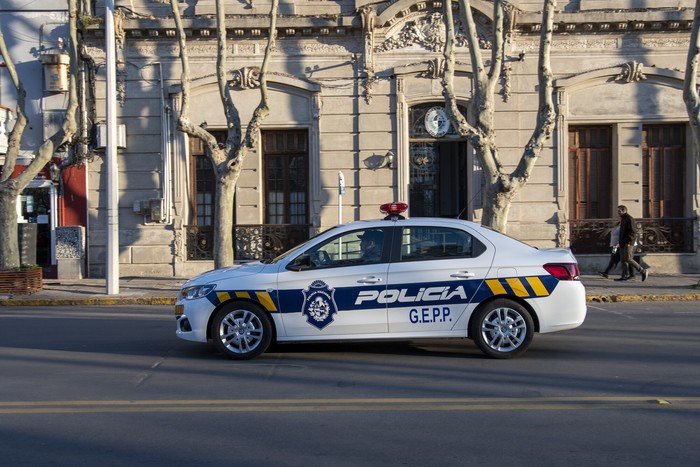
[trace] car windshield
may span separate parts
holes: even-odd
[[[317,238],[317,237],[338,227],[339,226],[334,226],[322,232],[321,232],[302,243],[296,246],[276,257],[272,259],[262,262],[269,264],[274,264],[282,260],[288,256],[299,250],[303,249],[310,242]]]

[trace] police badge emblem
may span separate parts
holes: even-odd
[[[307,315],[307,322],[321,330],[334,320],[334,316],[337,312],[337,307],[334,298],[335,290],[330,287],[323,281],[317,280],[312,283],[308,288],[303,290],[304,302],[302,310],[302,314]]]

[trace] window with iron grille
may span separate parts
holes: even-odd
[[[191,224],[201,226],[209,226],[214,225],[215,213],[216,187],[216,179],[211,162],[207,157],[202,142],[197,138],[191,138],[190,143],[191,165],[190,163],[191,178],[192,182],[190,188],[190,206],[192,218]],[[226,132],[217,132],[213,135],[221,142],[226,137]]]
[[[579,219],[600,219],[612,217],[612,178],[611,174],[612,164],[612,126],[571,126],[569,130],[569,175],[570,197],[570,218],[574,220]]]
[[[265,196],[265,218],[267,224],[308,224],[308,137],[306,130],[271,130],[262,132],[263,142],[263,149]]]
[[[686,149],[685,144],[685,135],[686,129],[684,124],[671,124],[667,125],[644,125],[642,130],[643,178],[643,218],[679,218],[684,216],[685,162]]]

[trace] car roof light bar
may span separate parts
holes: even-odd
[[[408,204],[403,202],[393,202],[391,203],[385,203],[380,206],[380,211],[384,214],[386,214],[385,220],[391,220],[406,219],[402,214],[408,210]]]

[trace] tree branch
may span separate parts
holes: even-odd
[[[227,124],[227,140],[226,145],[227,151],[237,148],[240,144],[241,138],[241,124],[238,112],[232,99],[231,94],[228,88],[228,80],[227,76],[228,72],[227,58],[228,54],[227,45],[227,29],[226,31],[224,0],[216,0],[217,47],[217,63],[216,67],[218,87],[221,101],[224,107],[225,116]]]
[[[259,128],[262,122],[270,112],[268,91],[267,84],[267,74],[269,66],[269,61],[274,47],[276,36],[276,24],[279,0],[273,0],[270,12],[270,31],[263,61],[260,72],[260,86],[261,100],[252,117],[248,125],[242,146],[249,149],[254,149],[259,135]]]
[[[470,0],[459,0],[461,17],[465,30],[465,34],[469,45],[469,49],[475,81],[476,92],[486,92],[487,76],[484,67],[478,37],[478,32],[473,17]]]
[[[203,142],[207,149],[207,153],[214,165],[217,165],[217,153],[218,143],[213,135],[201,127],[193,125],[189,118],[190,84],[190,70],[184,28],[179,10],[179,6],[178,0],[170,0],[171,7],[175,23],[179,46],[182,71],[181,76],[182,89],[180,110],[178,118],[178,129],[193,137],[197,138]]]
[[[540,46],[538,68],[539,96],[539,107],[535,129],[525,148],[523,155],[511,178],[513,182],[521,186],[527,181],[546,140],[550,138],[556,123],[556,114],[554,110],[552,76],[550,60],[553,29],[553,21],[555,0],[545,0],[544,5],[540,38]]]
[[[495,0],[493,12],[494,17],[493,24],[493,42],[491,52],[491,64],[488,76],[488,94],[493,96],[497,84],[500,80],[503,62],[505,35],[503,28],[504,26],[504,5],[503,0]],[[478,37],[477,39],[477,48],[478,46]]]
[[[462,135],[477,135],[476,130],[468,123],[466,119],[459,110],[457,101],[454,90],[455,58],[455,40],[454,23],[451,0],[443,2],[446,31],[446,43],[444,51],[445,64],[442,79],[443,92],[446,103],[446,109],[452,123],[457,127],[457,131]]]
[[[700,97],[698,93],[698,85],[697,78],[700,55],[700,0],[696,0],[694,17],[689,44],[684,82],[683,95],[695,144],[695,150],[696,162],[700,167]]]
[[[20,148],[21,139],[28,122],[25,111],[26,99],[26,92],[16,70],[16,68],[7,48],[2,31],[0,31],[0,54],[3,58],[12,82],[17,94],[17,100],[16,109],[17,119],[9,136],[8,147],[2,172],[0,175],[0,182],[4,182],[11,177],[15,167]]]

